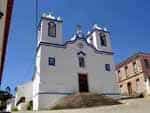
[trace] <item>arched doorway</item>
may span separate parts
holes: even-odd
[[[129,82],[127,83],[128,95],[131,96],[132,94],[132,86],[131,82]]]

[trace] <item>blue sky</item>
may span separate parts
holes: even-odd
[[[82,25],[82,29],[86,32],[91,29],[91,28],[94,23],[107,27],[111,34],[112,46],[115,53],[114,58],[116,63],[117,63],[131,55],[137,51],[150,52],[150,28],[149,30],[150,22],[150,17],[149,13],[150,9],[150,1],[146,0],[86,0],[39,0],[38,19],[40,19],[40,15],[44,12],[52,11],[54,15],[63,17],[64,24],[63,22],[64,41],[70,38],[74,32],[77,24]],[[17,84],[21,84],[31,79],[33,75],[35,58],[36,43],[35,30],[35,23],[36,25],[35,16],[35,0],[15,0],[11,26],[8,45],[5,66],[2,83],[2,89],[9,85],[13,91]]]

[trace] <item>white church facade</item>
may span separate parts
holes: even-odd
[[[118,92],[118,88],[116,83],[115,74],[115,70],[113,58],[113,53],[111,45],[110,33],[106,29],[98,27],[97,25],[94,25],[91,31],[86,36],[79,27],[71,40],[67,41],[64,44],[63,39],[62,24],[63,22],[60,17],[57,18],[49,14],[44,14],[41,18],[38,31],[38,40],[36,54],[36,67],[35,74],[32,81],[32,92],[33,110],[48,109],[52,107],[59,99],[65,96],[79,92],[89,92],[101,94],[112,95]]]

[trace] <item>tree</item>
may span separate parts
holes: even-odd
[[[8,85],[5,89],[6,92],[10,93],[11,91],[11,89]]]

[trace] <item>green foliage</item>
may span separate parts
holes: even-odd
[[[0,110],[2,110],[6,109],[6,101],[0,101]]]
[[[15,112],[19,110],[15,107],[16,108],[14,108],[11,110]]]
[[[31,100],[28,104],[27,109],[28,110],[33,110],[33,102]]]
[[[11,91],[11,89],[8,85],[5,89],[6,92],[10,93]]]
[[[12,94],[11,96],[10,92],[2,90],[0,90],[0,110],[2,110],[6,109],[7,101],[7,100],[12,98]]]

